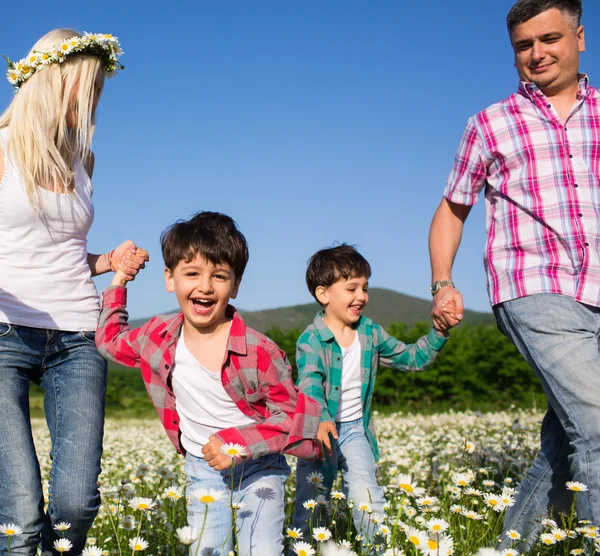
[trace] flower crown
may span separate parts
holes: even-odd
[[[54,63],[62,63],[69,54],[80,53],[96,56],[100,59],[104,70],[110,77],[124,68],[118,61],[118,57],[123,54],[118,39],[110,34],[95,34],[85,33],[82,37],[76,36],[59,42],[48,52],[39,51],[35,50],[27,57],[15,63],[5,56],[4,57],[8,64],[7,79],[16,90],[35,73],[42,70],[47,66]]]

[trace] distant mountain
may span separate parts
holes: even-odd
[[[364,314],[385,328],[394,322],[403,322],[410,326],[417,322],[430,321],[431,301],[403,294],[387,289],[374,287],[369,289],[369,303]],[[246,323],[251,327],[259,331],[264,332],[271,327],[275,326],[283,330],[294,328],[304,329],[312,321],[320,306],[316,302],[307,304],[255,311],[248,311],[240,310]],[[491,312],[479,312],[466,310],[463,322],[471,324],[478,323],[494,323],[495,319]],[[148,319],[136,319],[131,322],[132,327],[140,325]]]

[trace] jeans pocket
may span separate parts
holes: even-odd
[[[95,331],[80,331],[79,333],[82,338],[88,342],[95,345]]]
[[[0,323],[0,339],[7,337],[12,333],[14,329],[12,325],[8,323],[2,323],[4,322]]]

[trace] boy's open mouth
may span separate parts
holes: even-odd
[[[195,312],[200,313],[208,313],[216,303],[213,299],[196,298],[192,298],[191,301]]]

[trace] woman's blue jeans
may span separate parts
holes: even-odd
[[[538,294],[502,303],[494,308],[499,327],[513,342],[539,377],[548,399],[548,409],[541,427],[541,448],[536,460],[521,484],[515,506],[508,509],[505,518],[505,530],[515,529],[521,533],[529,546],[534,541],[541,527],[540,521],[551,513],[569,512],[573,501],[573,493],[565,488],[566,481],[578,481],[587,485],[589,491],[577,493],[576,506],[578,517],[600,524],[600,309],[582,304],[567,296],[550,294]]]
[[[63,534],[74,544],[70,554],[80,554],[84,547],[86,535],[99,509],[100,497],[97,481],[100,471],[107,372],[106,362],[96,350],[93,332],[68,332],[19,326],[0,322],[0,523],[13,523],[23,529],[23,534],[11,537],[11,555],[34,555],[40,541],[43,550],[52,551],[52,544],[58,537],[52,525],[67,521],[72,527]],[[31,381],[38,382],[45,389],[44,406],[52,444],[48,510],[45,511],[40,469],[32,436],[29,405],[29,386]],[[0,554],[7,554],[7,537],[0,535]]]

